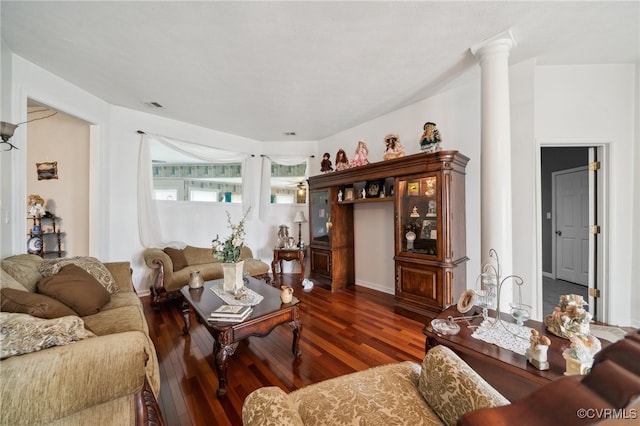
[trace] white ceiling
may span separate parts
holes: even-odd
[[[640,2],[597,2],[432,2],[254,2],[114,1],[110,2],[0,1],[1,35],[11,51],[110,103],[262,141],[287,140],[317,140],[415,102],[479,75],[479,67],[468,48],[511,27],[519,45],[511,51],[511,64],[535,57],[540,64],[640,63]],[[163,104],[162,110],[148,106],[151,100]],[[283,136],[292,130],[297,136]]]

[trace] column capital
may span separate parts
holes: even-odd
[[[509,29],[498,34],[475,45],[470,48],[471,53],[481,61],[482,61],[484,57],[494,54],[500,53],[504,53],[508,54],[511,49],[517,45],[517,43],[511,29]]]

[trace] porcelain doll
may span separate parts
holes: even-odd
[[[321,172],[326,173],[332,171],[333,171],[332,163],[330,159],[330,154],[328,153],[323,153],[323,158],[321,162]]]
[[[362,140],[360,140],[356,149],[355,154],[350,163],[350,166],[353,167],[363,166],[369,164],[368,157],[368,149],[366,143]]]
[[[346,169],[350,168],[349,161],[345,152],[343,149],[339,149],[336,155],[336,171],[346,170]]]
[[[385,152],[383,156],[383,160],[388,160],[397,158],[402,157],[405,155],[404,149],[397,134],[387,134],[384,139],[386,148]]]
[[[421,138],[420,145],[421,150],[425,152],[431,153],[435,152],[440,151],[441,136],[437,128],[435,123],[431,122],[426,122],[423,127],[424,132]]]

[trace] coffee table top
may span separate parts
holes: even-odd
[[[206,281],[202,287],[198,289],[192,289],[187,285],[180,290],[185,299],[191,307],[204,322],[209,327],[216,329],[224,329],[240,323],[218,322],[208,322],[211,313],[221,306],[226,304],[221,298],[214,293],[211,289],[212,285],[222,283],[223,279]],[[249,276],[246,287],[265,297],[259,304],[253,307],[253,311],[248,318],[243,321],[242,324],[257,318],[280,311],[298,304],[299,300],[294,296],[290,303],[284,304],[280,299],[281,291],[262,281]]]

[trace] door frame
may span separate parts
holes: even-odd
[[[536,222],[537,226],[536,237],[536,285],[535,296],[537,303],[537,318],[543,318],[550,313],[541,311],[543,306],[542,234],[543,213],[541,208],[542,204],[542,194],[541,175],[542,171],[541,156],[542,148],[581,147],[592,148],[589,153],[589,162],[593,161],[593,154],[601,165],[597,181],[593,177],[593,173],[589,172],[590,186],[594,185],[597,193],[596,211],[590,210],[589,215],[589,221],[592,225],[596,217],[601,231],[599,235],[589,234],[590,253],[593,254],[596,250],[596,258],[590,255],[589,264],[589,288],[595,288],[600,290],[600,297],[596,299],[589,295],[588,308],[596,320],[605,322],[609,320],[608,295],[611,290],[609,278],[610,272],[608,224],[609,220],[609,181],[610,141],[564,140],[543,140],[536,144]],[[555,277],[555,262],[553,272]]]

